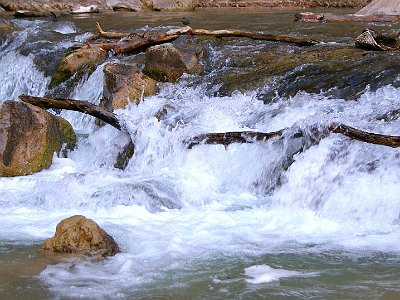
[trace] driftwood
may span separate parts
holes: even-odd
[[[115,114],[112,113],[99,106],[90,103],[86,101],[82,101],[70,99],[52,98],[41,97],[37,97],[26,95],[20,95],[19,98],[21,101],[46,109],[63,109],[81,112],[90,115],[99,119],[107,123],[120,130],[123,130]]]
[[[396,22],[400,20],[400,15],[362,15],[342,14],[324,13],[320,13],[302,12],[300,13],[296,13],[295,16],[294,21],[297,21],[309,23],[336,23],[359,22],[365,22],[369,23],[374,22]]]
[[[118,46],[119,43],[131,44],[132,49],[142,48],[144,46],[132,46],[137,43],[152,43],[159,44],[163,42],[167,42],[175,39],[182,35],[210,36],[218,38],[229,37],[242,37],[257,40],[277,41],[278,42],[292,43],[301,46],[311,46],[317,44],[318,41],[311,39],[307,39],[283,35],[276,35],[240,30],[219,30],[213,31],[202,29],[194,29],[188,26],[183,27],[176,29],[170,30],[164,33],[129,34],[118,32],[107,32],[102,29],[99,23],[96,23],[98,34],[94,35],[89,38],[91,40],[100,38],[111,39],[124,39],[123,41],[116,43],[105,43],[100,46],[107,51],[110,48],[119,53],[127,53],[125,52],[118,52],[122,50],[115,50],[113,47],[117,49],[124,48],[130,48],[125,46]]]
[[[355,47],[368,50],[387,51],[396,51],[400,50],[400,44],[397,37],[393,37],[385,36],[381,34],[369,29],[365,29],[355,40]]]
[[[305,131],[299,128],[293,133],[293,128],[286,128],[281,130],[267,133],[252,131],[213,133],[200,134],[185,141],[185,143],[190,150],[194,145],[205,144],[218,144],[226,146],[233,143],[252,143],[256,141],[266,141],[276,137],[280,137],[291,130],[291,134],[296,137],[306,136]],[[64,109],[76,111],[91,115],[107,123],[120,130],[124,130],[118,120],[117,116],[113,113],[108,111],[101,107],[85,101],[55,98],[37,97],[26,95],[22,95],[18,98],[24,102],[46,109]],[[400,136],[394,136],[378,134],[362,131],[341,123],[334,123],[323,128],[316,126],[312,126],[307,129],[308,132],[319,134],[321,138],[332,133],[336,133],[344,135],[352,139],[363,142],[391,147],[395,148],[400,146]]]
[[[286,128],[281,130],[269,133],[249,131],[239,132],[212,133],[202,134],[196,136],[186,141],[187,146],[190,150],[194,145],[205,144],[218,144],[226,146],[233,143],[253,143],[256,141],[265,141],[273,138],[283,136],[284,132],[288,132],[293,129]],[[335,123],[322,129],[315,127],[308,128],[308,131],[313,132],[321,132],[322,137],[327,135],[330,133],[338,133],[346,136],[352,139],[372,144],[382,145],[395,148],[400,146],[400,136],[393,136],[377,134],[359,130],[344,124],[337,124]],[[299,128],[293,135],[297,137],[305,136],[305,132]]]

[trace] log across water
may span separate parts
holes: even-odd
[[[120,124],[117,115],[108,111],[103,108],[85,101],[67,99],[36,97],[26,95],[22,95],[18,98],[24,102],[29,103],[47,109],[51,108],[72,110],[77,111],[94,116],[120,130],[125,130]],[[239,132],[209,133],[201,134],[184,141],[189,149],[196,145],[203,144],[220,144],[226,146],[233,143],[253,143],[256,141],[266,141],[276,137],[280,137],[286,132],[294,129],[290,128],[285,128],[278,131],[272,132],[243,131]],[[332,133],[336,133],[341,134],[355,140],[363,142],[391,147],[395,148],[400,146],[400,136],[396,136],[377,134],[360,130],[341,123],[333,123],[322,128],[319,126],[312,126],[307,129],[308,132],[313,132],[318,133],[322,138]],[[305,131],[299,128],[294,134],[296,136],[306,136]]]

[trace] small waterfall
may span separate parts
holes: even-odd
[[[321,296],[312,287],[315,282],[324,288],[329,284],[346,281],[345,288],[353,284],[352,278],[360,279],[355,285],[361,287],[361,294],[352,294],[349,298],[362,298],[366,293],[364,287],[371,282],[383,289],[388,282],[397,289],[400,246],[400,215],[399,186],[400,150],[357,142],[336,133],[311,141],[311,136],[294,136],[291,131],[338,122],[377,133],[399,135],[400,120],[381,120],[379,116],[398,108],[400,88],[389,84],[361,91],[361,97],[345,100],[333,94],[302,92],[286,97],[279,94],[265,102],[260,100],[260,92],[270,91],[271,86],[261,80],[256,88],[240,93],[233,84],[221,89],[227,78],[244,66],[250,73],[254,67],[247,56],[243,62],[235,54],[245,56],[252,50],[262,53],[268,44],[260,42],[253,46],[247,42],[237,42],[232,39],[224,43],[220,40],[207,46],[205,57],[211,62],[203,76],[186,76],[178,83],[165,83],[157,95],[146,97],[140,103],[115,112],[128,132],[121,132],[110,126],[96,127],[93,118],[76,112],[62,111],[61,115],[70,121],[79,134],[78,147],[65,158],[55,157],[51,168],[29,176],[0,179],[0,258],[9,256],[6,249],[28,244],[36,247],[53,234],[57,223],[62,219],[75,214],[82,214],[97,221],[121,245],[122,253],[102,261],[75,260],[49,266],[38,276],[40,288],[56,298],[126,298],[155,296],[177,298],[247,298],[246,293],[257,292],[255,297],[283,295],[287,289],[289,298],[304,294],[290,289],[299,286],[309,291],[309,298]],[[46,95],[49,78],[36,61],[46,52],[63,51],[70,46],[83,41],[87,34],[69,21],[22,21],[16,21],[22,29],[6,44],[0,54],[0,73],[5,83],[0,89],[0,101],[14,99],[21,93]],[[251,144],[213,145],[199,145],[188,150],[183,141],[202,133],[251,130],[268,132],[289,128],[283,137]],[[98,104],[102,97],[104,64],[78,83],[68,97]],[[275,274],[296,274],[296,279],[265,284],[259,290],[246,275],[255,270],[251,265],[261,266],[261,270]],[[135,143],[135,153],[124,170],[114,168],[116,157],[130,139]],[[371,253],[382,255],[379,267]],[[374,282],[381,267],[380,283]],[[41,43],[37,48],[27,40]],[[372,272],[364,271],[366,261]],[[397,276],[385,277],[390,270]],[[263,293],[275,288],[276,293]],[[43,35],[51,35],[51,43]],[[278,52],[286,49],[285,45],[278,48]],[[385,259],[391,255],[395,262]],[[179,293],[187,287],[187,294]],[[226,45],[231,55],[226,55]],[[326,298],[336,298],[328,293]]]

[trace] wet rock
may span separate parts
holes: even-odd
[[[61,221],[57,226],[55,236],[46,240],[42,248],[43,252],[62,253],[69,253],[78,256],[97,256],[104,257],[117,254],[121,251],[113,238],[109,235],[96,223],[92,220],[80,215],[76,215]]]
[[[75,146],[76,137],[72,127],[64,118],[57,117],[38,107],[26,103],[14,101],[6,101],[0,107],[0,176],[18,176],[31,174],[47,168],[51,165],[54,152],[60,153],[64,144],[66,144],[66,148],[71,149]]]
[[[219,87],[215,94],[220,95],[230,95],[235,91],[246,92],[258,87],[260,99],[266,102],[272,101],[276,96],[285,97],[293,96],[302,91],[309,93],[319,93],[344,99],[355,99],[368,87],[374,90],[386,84],[396,84],[396,70],[400,65],[394,56],[384,52],[368,52],[352,47],[323,45],[318,47],[297,49],[293,48],[288,53],[286,50],[274,47],[268,48],[260,53],[256,53],[249,57],[242,58],[232,66],[228,66],[232,70],[211,78],[213,86]]]
[[[153,9],[157,11],[172,10],[194,10],[197,5],[197,1],[195,0],[153,0],[152,3]]]
[[[194,40],[183,37],[172,43],[164,44],[150,47],[146,52],[144,73],[155,80],[163,82],[175,82],[185,73],[200,73],[201,71],[200,60],[203,54],[203,49]]]
[[[16,30],[15,26],[9,21],[5,19],[1,18],[0,19],[0,45],[6,40],[10,38],[11,34]]]
[[[118,154],[116,162],[115,161],[114,167],[119,169],[124,170],[128,164],[134,153],[134,145],[132,141],[129,142],[129,143],[125,145],[125,146],[119,154]]]
[[[107,51],[104,50],[98,47],[93,47],[89,48],[80,48],[66,55],[60,62],[57,69],[53,75],[51,80],[50,87],[56,86],[65,81],[71,77],[76,73],[77,80],[85,73],[89,74],[93,72],[99,64],[103,63],[107,58]]]
[[[355,46],[362,49],[380,51],[396,51],[400,50],[400,42],[397,35],[395,36],[384,35],[380,33],[374,31],[370,29],[366,29],[355,39]]]
[[[136,66],[122,63],[109,63],[104,68],[104,74],[105,78],[104,83],[102,106],[111,111],[125,108],[128,103],[134,103],[138,104],[143,96],[149,96],[155,94],[158,90],[158,86],[156,81],[143,74]]]

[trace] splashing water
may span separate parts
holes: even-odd
[[[89,134],[88,138],[80,138],[76,149],[66,158],[55,158],[50,169],[29,176],[0,179],[0,263],[7,255],[9,245],[32,244],[36,246],[52,235],[58,221],[74,214],[82,214],[95,220],[121,245],[122,253],[102,261],[74,260],[48,266],[36,277],[55,298],[137,298],[164,297],[177,299],[200,298],[239,298],[267,296],[308,298],[318,295],[323,298],[342,298],[346,291],[353,298],[376,298],[382,295],[373,285],[381,284],[386,293],[397,295],[400,243],[399,224],[400,217],[399,184],[400,150],[353,141],[334,133],[317,143],[305,146],[305,142],[286,135],[281,139],[251,144],[233,144],[225,148],[219,145],[199,145],[190,150],[182,142],[200,133],[248,130],[271,131],[297,126],[302,127],[338,121],[374,132],[398,135],[399,120],[381,121],[376,117],[397,107],[400,89],[389,85],[374,92],[366,90],[359,99],[351,101],[301,92],[290,98],[281,98],[267,105],[257,99],[257,91],[221,96],[213,96],[206,84],[190,85],[184,80],[177,84],[165,84],[159,93],[116,113],[128,131],[129,136],[107,125],[97,130],[90,118],[76,113],[62,112],[77,130]],[[27,70],[35,70],[31,57],[10,51],[0,57],[0,65],[13,59],[18,61],[18,68],[8,71],[7,83],[9,88],[0,90],[2,98],[16,98],[21,91],[43,95],[49,81],[39,72],[29,75]],[[103,66],[99,66],[96,71],[77,85],[70,97],[98,103],[102,95],[103,79]],[[130,138],[135,143],[135,153],[124,171],[113,168],[115,158]],[[23,87],[11,89],[22,67],[30,64],[19,82]],[[168,112],[159,120],[153,116],[166,106]]]

